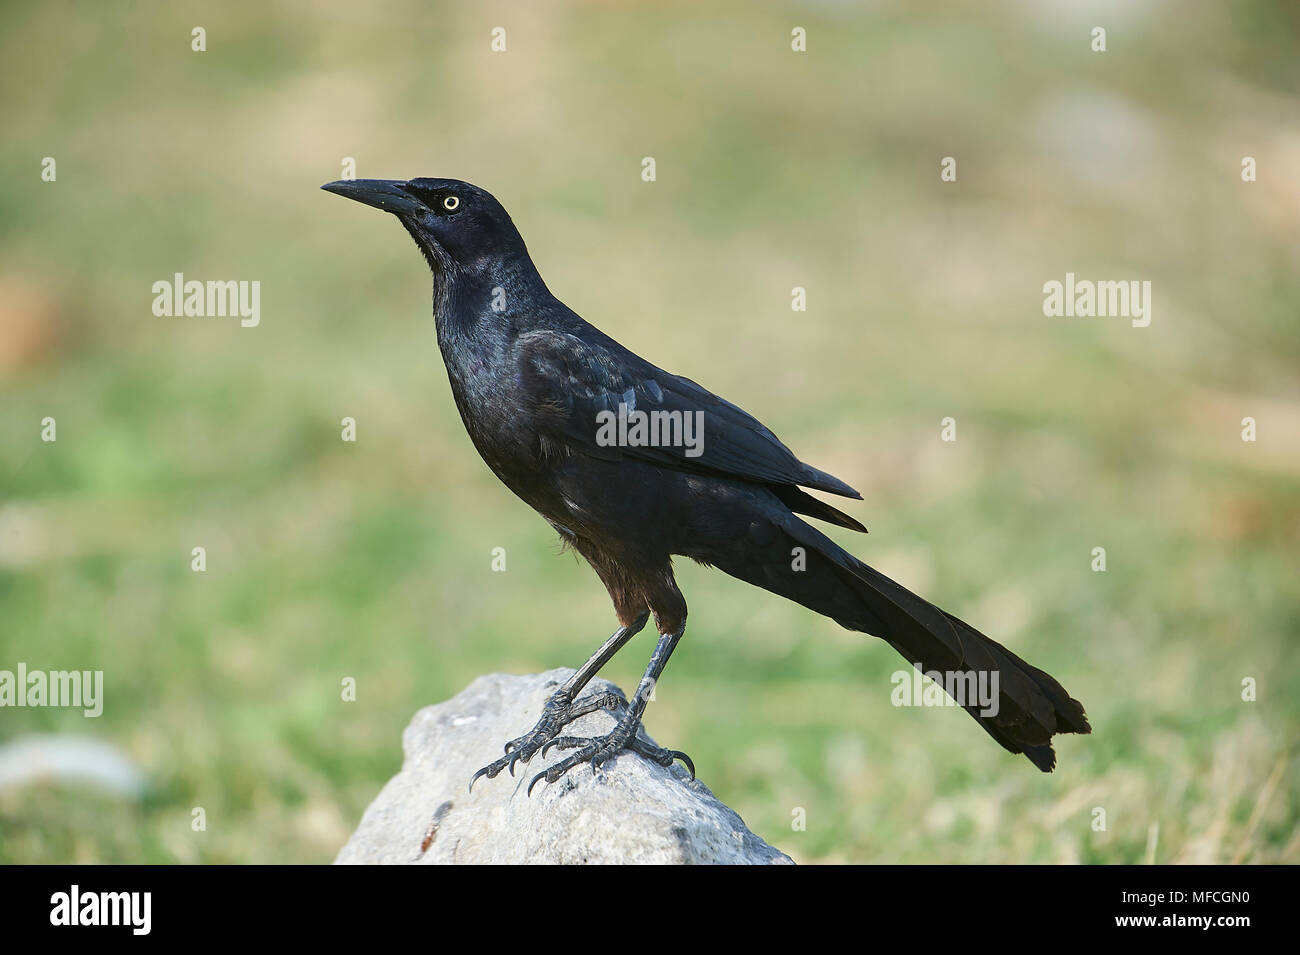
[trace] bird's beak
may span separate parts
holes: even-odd
[[[407,183],[400,181],[378,180],[342,180],[323,184],[322,189],[395,214],[412,213],[424,210],[424,205],[404,189]]]

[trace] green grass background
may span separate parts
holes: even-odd
[[[0,58],[0,667],[104,669],[107,704],[97,722],[63,710],[0,710],[0,740],[35,732],[87,733],[120,745],[150,776],[150,795],[133,803],[50,782],[0,791],[0,862],[328,862],[401,760],[399,734],[416,709],[456,693],[480,673],[577,666],[614,626],[604,589],[479,462],[455,413],[435,344],[425,264],[395,221],[316,190],[354,156],[359,177],[452,176],[484,185],[510,209],[551,289],[577,311],[657,364],[693,378],[755,413],[805,459],[859,486],[868,537],[834,533],[857,554],[1055,674],[1088,708],[1095,735],[1058,739],[1059,770],[1048,777],[996,747],[963,713],[891,707],[889,677],[902,661],[886,646],[715,572],[678,562],[692,623],[647,715],[651,734],[692,754],[703,779],[761,835],[802,862],[1297,862],[1300,554],[1300,76],[1300,19],[1290,3],[838,3],[406,3],[7,3]],[[1084,278],[1153,280],[1153,323],[1043,317],[1041,285],[1069,270]],[[263,322],[153,317],[151,284],[179,270],[193,278],[260,280]],[[605,671],[631,686],[651,648],[643,633]],[[941,157],[957,157],[959,182],[939,182]],[[189,571],[191,547],[207,547],[207,573]],[[358,443],[340,441],[341,417],[357,418]],[[790,311],[791,287],[807,288],[808,312]],[[808,53],[789,50],[794,25],[808,30]],[[1089,50],[1095,25],[1108,27],[1108,52]],[[490,52],[492,27],[507,28],[507,53]],[[1259,181],[1240,181],[1244,155],[1257,157]],[[1092,547],[1107,548],[1108,572],[1090,571]],[[1258,419],[1258,442],[1240,440],[1242,417]],[[57,443],[39,441],[44,416],[57,418]],[[206,27],[208,52],[190,51],[192,27]],[[938,440],[945,415],[958,420],[956,443]],[[656,157],[658,181],[640,180],[641,157]],[[492,548],[507,548],[508,572],[491,572]],[[43,156],[57,158],[57,182],[40,181]],[[340,701],[342,678],[357,679],[357,702]],[[1258,680],[1258,701],[1241,701],[1245,677]],[[190,830],[194,806],[205,807],[207,831]]]

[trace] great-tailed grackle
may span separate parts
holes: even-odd
[[[795,514],[864,532],[859,522],[800,489],[810,488],[861,500],[848,484],[802,462],[756,419],[688,379],[670,374],[642,359],[579,317],[550,293],[532,262],[523,240],[502,205],[483,189],[454,179],[419,178],[408,181],[357,180],[328,183],[321,188],[395,214],[414,239],[432,269],[437,336],[458,410],[475,447],[499,480],[542,515],[595,569],[612,599],[620,627],[548,701],[534,729],[506,745],[506,755],[474,775],[491,777],[552,747],[577,750],[533,779],[553,782],[581,762],[598,766],[625,748],[667,766],[685,754],[657,748],[636,734],[651,691],[683,634],[688,607],[673,578],[671,555],[685,556],[802,604],[850,629],[880,636],[919,669],[961,678],[982,675],[996,691],[995,705],[957,699],[987,733],[1011,753],[1023,753],[1043,772],[1054,768],[1053,734],[1091,732],[1083,708],[1053,677],[858,560]],[[580,690],[646,622],[653,613],[660,636],[632,702],[607,737],[586,740],[558,735],[573,718],[616,702],[605,698],[577,702]]]

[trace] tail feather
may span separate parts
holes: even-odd
[[[853,530],[866,533],[867,529],[858,521],[845,513],[795,487],[789,486],[772,489],[774,494],[793,512],[807,515]]]
[[[818,531],[785,510],[768,521],[751,525],[750,539],[743,542],[744,559],[711,561],[725,571],[831,617],[847,628],[880,636],[922,672],[998,674],[998,712],[983,716],[979,702],[963,706],[987,733],[1011,753],[1023,753],[1040,771],[1051,772],[1057,760],[1050,740],[1058,733],[1091,733],[1083,706],[1071,697],[1058,681],[954,616],[940,609],[846,552]],[[774,556],[755,573],[752,556],[755,546]],[[793,567],[789,555],[793,547],[804,549],[806,567]]]

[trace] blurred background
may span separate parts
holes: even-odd
[[[104,711],[0,708],[11,771],[0,791],[0,862],[329,862],[401,759],[400,732],[418,708],[456,694],[480,673],[578,666],[615,625],[603,587],[479,461],[455,412],[434,338],[427,267],[395,220],[317,190],[354,158],[358,178],[458,177],[488,188],[509,208],[551,290],[583,316],[657,364],[695,379],[757,415],[803,458],[861,488],[867,536],[831,533],[855,553],[1052,673],[1087,706],[1095,735],[1058,738],[1059,770],[1048,777],[1001,750],[964,713],[890,705],[890,675],[904,664],[887,646],[716,572],[677,562],[693,623],[647,714],[649,732],[693,756],[703,780],[759,834],[801,862],[1299,862],[1300,319],[1300,10],[1293,3],[628,3],[304,3],[7,3],[0,64],[0,669],[103,669]],[[1066,275],[1153,282],[1153,322],[1043,316],[1043,285]],[[155,317],[152,284],[173,276],[261,282],[261,320]],[[103,742],[144,782],[112,791],[25,763],[18,749],[39,733]],[[603,673],[632,687],[652,646],[644,632]],[[939,181],[944,156],[957,159],[957,182]],[[492,548],[506,548],[508,571],[491,572]],[[339,439],[344,416],[357,419],[357,442]],[[940,419],[956,419],[957,441],[940,441]],[[206,547],[207,572],[191,571],[193,547]],[[1257,159],[1258,182],[1241,180],[1244,156]],[[807,289],[807,312],[791,311],[793,287]],[[1107,52],[1092,52],[1094,26],[1107,28]],[[57,442],[40,440],[44,417],[57,419]],[[791,51],[793,28],[806,29],[807,52]]]

